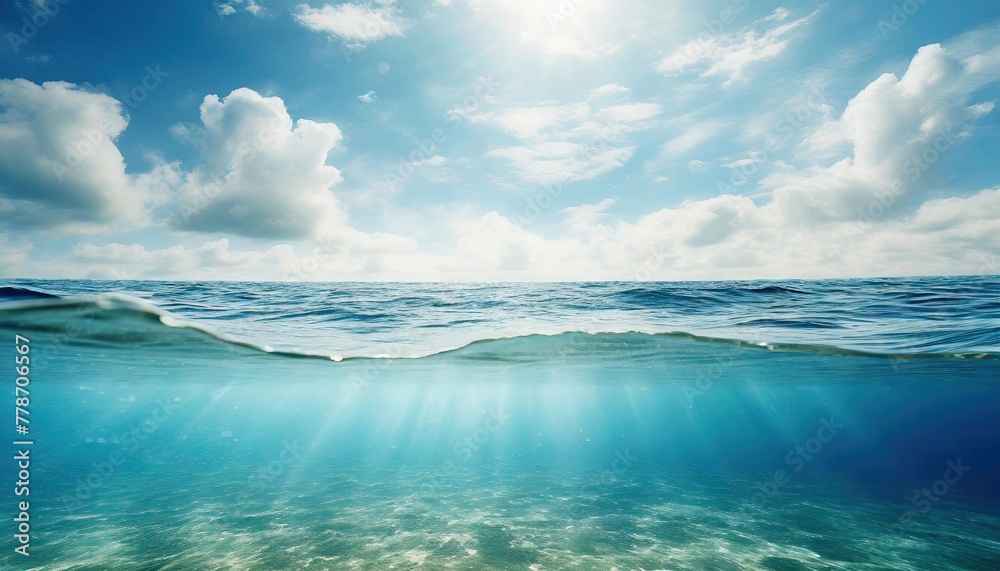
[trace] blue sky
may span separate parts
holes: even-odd
[[[223,2],[112,2],[17,0],[0,8],[0,276],[207,279],[430,280],[733,279],[885,275],[996,273],[1000,246],[1000,129],[994,105],[1000,91],[1000,3],[984,1],[781,3],[746,0],[649,2],[600,0],[311,3],[250,0]]]

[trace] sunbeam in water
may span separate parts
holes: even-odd
[[[995,418],[1000,406],[1000,282],[995,278],[918,279],[674,284],[282,284],[14,281],[1,291],[2,362],[16,359],[15,335],[29,340],[31,363],[31,560],[36,569],[672,569],[867,570],[996,569],[1000,558],[1000,437]],[[5,431],[5,455],[15,456],[17,435]],[[17,506],[13,486],[6,486],[6,506]],[[3,568],[22,563],[8,550]]]

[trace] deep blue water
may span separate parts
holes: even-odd
[[[16,334],[30,339],[31,556],[14,554],[15,485],[4,484],[4,508],[10,515],[2,569],[851,569],[999,569],[1000,557],[1000,277],[741,282],[499,284],[301,284],[7,280],[0,287],[0,381],[10,402],[3,405],[4,482],[16,481],[13,412]]]

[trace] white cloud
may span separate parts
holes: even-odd
[[[371,90],[362,95],[357,97],[357,99],[366,104],[372,103],[376,98],[376,91]]]
[[[672,157],[686,153],[699,147],[703,144],[719,135],[725,127],[725,124],[717,121],[708,120],[688,127],[683,132],[666,142],[661,148],[661,156]]]
[[[662,109],[660,105],[653,103],[635,103],[604,108],[599,110],[595,115],[600,119],[617,123],[630,123],[647,119],[658,115],[662,113]]]
[[[788,18],[792,13],[786,8],[781,7],[776,9],[768,16],[764,18],[764,20],[771,21],[783,21]]]
[[[152,279],[182,275],[194,279],[226,279],[230,276],[241,275],[248,279],[269,275],[273,277],[288,271],[294,263],[292,246],[286,245],[277,245],[263,252],[230,250],[228,239],[215,240],[194,248],[186,248],[181,245],[155,250],[148,250],[141,244],[127,245],[116,243],[97,246],[87,243],[76,245],[64,262],[68,276],[81,278]]]
[[[613,219],[608,212],[614,199],[561,210],[572,232],[550,239],[522,227],[493,211],[479,217],[452,220],[448,226],[454,250],[434,255],[422,251],[413,239],[381,234],[363,234],[353,230],[322,239],[312,252],[297,252],[291,245],[279,244],[261,252],[232,250],[227,240],[212,241],[191,249],[179,246],[150,251],[138,244],[79,245],[64,258],[32,264],[33,274],[54,277],[95,277],[220,279],[403,280],[586,280],[826,278],[824,277],[995,273],[995,261],[1000,253],[1000,187],[983,190],[971,196],[929,201],[911,216],[896,221],[882,220],[860,231],[847,221],[804,226],[792,223],[773,205],[758,206],[744,196],[724,195],[655,211],[630,222]],[[13,250],[0,238],[0,259],[6,261]],[[10,274],[14,266],[0,266],[0,273]],[[23,251],[12,254],[23,261]]]
[[[594,99],[606,97],[622,96],[632,92],[629,88],[613,83],[609,83],[593,89],[589,93],[590,99]]]
[[[780,8],[770,15],[739,31],[702,36],[681,46],[677,50],[658,61],[654,66],[656,71],[668,75],[678,75],[691,70],[701,70],[700,77],[704,78],[720,76],[725,78],[723,87],[729,87],[745,82],[747,69],[754,64],[773,59],[783,54],[804,26],[812,22],[820,10],[802,18],[770,27],[772,22],[782,21],[789,15],[787,10]],[[755,28],[768,27],[761,32]]]
[[[325,33],[332,37],[342,39],[350,48],[359,49],[370,43],[392,36],[403,36],[407,23],[389,3],[377,6],[370,3],[356,4],[352,3],[334,4],[315,9],[306,4],[299,4],[293,13],[296,20],[312,31]]]
[[[607,211],[612,206],[617,203],[617,199],[613,199],[607,198],[596,204],[585,204],[562,209],[560,213],[564,215],[566,225],[572,228],[577,227],[586,228],[592,226],[601,220],[605,220],[611,216]]]
[[[412,165],[415,167],[419,167],[426,166],[435,167],[440,166],[446,163],[447,159],[445,157],[436,154],[426,159],[413,162]]]
[[[0,215],[9,226],[56,227],[81,231],[95,231],[109,226],[126,227],[140,226],[146,223],[147,215],[144,202],[150,199],[135,178],[126,174],[124,160],[115,143],[128,122],[120,102],[104,94],[94,93],[67,82],[48,82],[38,85],[24,79],[0,80],[0,145],[4,150],[0,155]]]
[[[983,259],[992,259],[1000,250],[1000,189],[990,189],[968,198],[929,202],[910,219],[886,221],[854,237],[849,224],[841,223],[804,227],[788,223],[776,208],[756,205],[746,197],[725,195],[656,211],[631,222],[615,221],[606,212],[613,200],[561,210],[573,233],[556,238],[545,238],[494,212],[454,224],[456,252],[421,260],[419,269],[411,262],[397,267],[396,279],[439,273],[456,280],[490,281],[497,280],[688,279],[818,278],[851,275],[860,276],[983,273]]]
[[[591,108],[587,105],[582,103],[574,105],[542,105],[527,107],[512,107],[490,114],[484,114],[474,115],[469,118],[471,122],[488,122],[519,138],[533,138],[571,124],[578,123],[591,115]]]
[[[606,218],[587,216],[600,213],[605,202],[580,209],[582,223],[574,224],[574,235],[550,240],[520,227],[494,212],[465,224],[456,257],[436,261],[458,278],[473,280],[684,279],[761,279],[766,278],[949,274],[984,272],[983,260],[1000,254],[1000,188],[985,190],[970,197],[927,202],[912,218],[880,223],[855,236],[850,222],[805,227],[790,222],[772,206],[757,206],[747,197],[725,195],[652,212],[633,223],[624,222],[608,223]]]
[[[489,113],[476,114],[469,117],[470,122],[491,124],[524,141],[521,145],[494,148],[487,152],[487,156],[505,159],[525,181],[542,184],[565,183],[590,179],[622,166],[630,159],[636,147],[625,142],[626,134],[648,127],[648,120],[663,112],[659,104],[647,103],[626,104],[595,109],[586,103],[564,105],[542,105],[527,107],[512,107]]]
[[[279,97],[264,97],[247,88],[239,88],[221,100],[215,95],[206,96],[201,106],[201,126],[174,128],[175,135],[194,144],[200,149],[203,162],[189,172],[184,173],[177,192],[178,210],[171,219],[171,225],[177,229],[207,232],[229,232],[248,237],[293,239],[309,237],[324,228],[337,227],[344,223],[344,217],[330,189],[342,180],[340,171],[326,164],[327,154],[343,139],[340,130],[333,123],[319,123],[303,119],[293,122]]]
[[[30,275],[26,263],[29,259],[28,255],[32,248],[30,244],[19,246],[10,243],[10,239],[4,235],[0,235],[0,277],[25,277]]]
[[[949,47],[932,44],[919,49],[902,78],[887,73],[875,80],[851,100],[839,118],[828,119],[803,144],[803,155],[814,165],[800,170],[772,173],[762,181],[763,187],[773,189],[774,202],[805,220],[852,219],[872,209],[879,215],[899,216],[937,189],[927,171],[972,136],[975,120],[992,110],[991,101],[969,105],[969,98],[984,85],[1000,79],[1000,64],[990,73],[981,72],[982,58],[953,56]],[[1000,49],[994,57],[1000,62]]]
[[[564,183],[590,179],[620,167],[629,160],[634,152],[635,147],[608,148],[603,146],[595,147],[584,143],[564,142],[538,142],[529,146],[500,148],[489,151],[488,156],[507,159],[516,172],[526,181],[541,184]]]
[[[237,7],[241,8],[252,15],[259,16],[264,13],[263,7],[255,0],[229,0],[216,6],[220,15],[225,16],[231,15],[237,13]]]
[[[932,148],[943,157],[974,137],[976,124],[995,110],[993,99],[983,100],[983,87],[1000,78],[1000,33],[977,35],[920,49],[902,76],[884,74],[851,99],[842,112],[823,112],[794,157],[768,164],[763,196],[728,194],[660,209],[637,218],[619,219],[611,213],[615,198],[559,210],[563,233],[548,237],[493,211],[477,217],[464,205],[440,207],[425,225],[436,243],[430,248],[412,238],[351,228],[332,190],[340,180],[339,171],[325,162],[342,137],[335,125],[290,118],[282,100],[241,88],[223,99],[208,95],[201,107],[201,126],[175,128],[176,135],[197,145],[201,160],[190,170],[162,162],[143,175],[128,176],[113,141],[126,126],[118,101],[66,84],[35,85],[20,79],[0,82],[4,114],[0,124],[0,205],[6,232],[0,239],[0,272],[69,277],[106,276],[273,279],[295,272],[307,279],[419,279],[492,280],[601,279],[711,279],[979,273],[1000,253],[1000,186],[963,196],[939,199],[947,191],[908,161]],[[489,150],[526,181],[544,183],[592,178],[626,163],[636,150],[629,136],[660,117],[660,106],[648,103],[601,106],[590,103],[510,107],[490,112],[470,111],[469,121],[502,130],[518,142]],[[182,204],[213,194],[186,223],[173,218],[174,227],[205,232],[230,232],[256,238],[316,240],[317,250],[303,253],[301,242],[243,252],[224,239],[152,250],[135,243],[81,244],[63,257],[43,257],[6,230],[8,214],[36,209],[34,223],[107,225],[121,215],[139,225],[164,202],[156,184],[169,186]],[[69,134],[104,120],[118,120],[98,144],[101,167],[73,177],[73,187],[47,185],[51,161],[60,157]],[[662,152],[685,153],[721,133],[726,123],[687,116],[666,125],[675,130]],[[878,205],[898,178],[906,190],[882,209],[886,214],[859,219],[859,211]],[[748,159],[711,162],[696,160],[678,162],[695,172],[722,163],[731,170],[745,167]],[[420,164],[435,167],[447,159],[435,154]],[[945,133],[951,141],[939,151],[934,146]],[[117,200],[137,194],[130,207]],[[772,20],[789,20],[777,12]]]
[[[572,37],[551,35],[551,30],[546,30],[537,34],[532,32],[524,31],[517,35],[517,43],[530,49],[540,54],[546,59],[562,56],[568,56],[590,61],[601,59],[610,55],[621,53],[621,45],[607,42],[599,44],[586,44]]]
[[[722,166],[732,169],[737,169],[754,164],[756,161],[750,158],[742,159],[727,163]]]

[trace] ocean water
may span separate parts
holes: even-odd
[[[0,377],[8,403],[2,403],[5,545],[0,568],[59,570],[228,569],[918,570],[1000,570],[1000,277],[743,282],[503,284],[225,283],[6,280],[0,286]],[[18,345],[30,356],[29,434],[14,433]],[[19,501],[30,500],[30,557],[15,553]],[[30,496],[16,496],[16,454],[27,447],[30,453]]]

